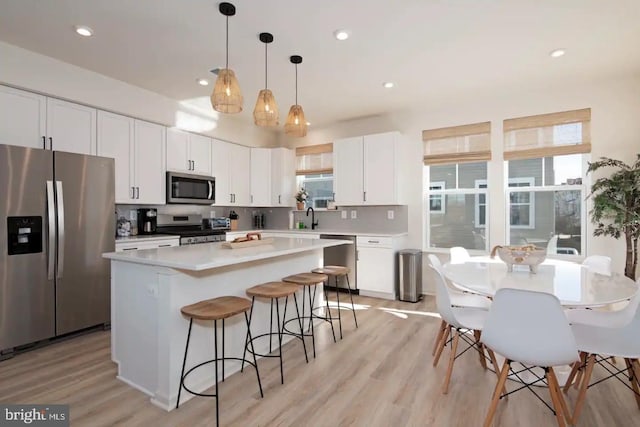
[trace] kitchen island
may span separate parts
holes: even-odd
[[[318,239],[274,238],[272,244],[239,249],[224,249],[222,242],[103,254],[111,261],[111,347],[112,359],[118,366],[119,379],[151,396],[152,403],[169,411],[175,407],[189,321],[180,314],[180,307],[199,301],[226,295],[246,297],[245,290],[252,286],[270,281],[277,281],[288,275],[304,272],[323,265],[323,248],[351,243],[343,240]],[[194,321],[187,367],[213,358],[214,353],[212,322]],[[242,357],[246,328],[243,316],[236,316],[225,321],[226,355]],[[251,327],[253,335],[268,332],[270,307],[269,302],[256,301]],[[192,390],[201,391],[213,386],[213,364],[200,368],[187,384]],[[227,376],[239,370],[239,364],[230,361],[225,364],[225,372]],[[256,341],[256,351],[262,353],[268,352],[268,340]],[[286,318],[292,318],[295,310],[290,300]],[[183,393],[185,401],[193,396],[188,393]],[[301,292],[297,299],[301,305]]]

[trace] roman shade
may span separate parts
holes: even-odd
[[[591,109],[583,109],[503,120],[504,138],[504,160],[539,158],[561,155],[588,153],[591,151],[590,136],[590,125]]]
[[[490,140],[491,122],[483,122],[472,124],[428,130],[424,130],[422,134],[424,145],[424,164],[432,165],[457,163],[486,161],[491,160]]]
[[[328,143],[319,145],[305,146],[296,148],[296,175],[333,174],[333,143]]]

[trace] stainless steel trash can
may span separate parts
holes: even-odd
[[[405,249],[398,252],[398,272],[397,295],[401,301],[418,302],[422,297],[422,250],[416,249]]]

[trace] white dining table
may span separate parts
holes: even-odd
[[[466,291],[489,297],[493,297],[499,288],[510,288],[549,293],[555,295],[564,307],[597,307],[629,300],[638,292],[638,286],[634,281],[619,273],[604,275],[593,272],[581,264],[562,260],[548,259],[538,266],[537,273],[532,273],[527,266],[514,265],[513,272],[508,272],[507,265],[498,258],[482,257],[470,257],[463,263],[448,263],[444,265],[444,274],[454,285]]]
[[[575,308],[598,307],[629,300],[639,291],[638,285],[632,280],[621,274],[604,275],[592,272],[587,267],[577,263],[562,260],[548,259],[538,266],[537,273],[532,273],[527,266],[514,265],[512,272],[508,272],[506,264],[496,257],[481,256],[468,258],[465,262],[444,264],[444,276],[462,290],[493,298],[498,289],[505,288],[520,289],[554,294],[565,308]],[[570,370],[570,366],[554,367],[559,381],[564,384]],[[528,372],[522,372],[517,378],[511,375],[510,379],[527,383],[533,382],[536,378]],[[545,372],[535,368],[538,377],[543,376]],[[503,357],[496,353],[499,364],[502,363]],[[539,386],[546,386],[541,383],[535,383]]]

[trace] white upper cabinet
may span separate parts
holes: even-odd
[[[334,164],[334,183],[335,201],[337,205],[360,205],[364,203],[363,170],[363,137],[355,137],[335,141],[333,146]]]
[[[250,148],[214,139],[212,147],[212,175],[216,179],[215,205],[228,206],[236,205],[239,206],[250,206],[250,171],[251,165],[250,152]]]
[[[0,143],[35,148],[41,148],[83,154],[96,154],[96,120],[97,110],[89,107],[4,86],[0,87]]]
[[[36,94],[0,85],[0,144],[14,145],[33,148],[48,148],[48,140],[46,140],[46,97]]]
[[[163,126],[139,120],[134,120],[134,136],[135,148],[134,163],[136,194],[136,203],[147,204],[165,204],[166,198],[166,175],[165,160],[166,128]]]
[[[128,117],[102,111],[98,111],[97,120],[97,151],[99,156],[115,158],[115,199],[116,203],[135,203],[135,189],[133,168],[134,136],[134,120]]]
[[[166,197],[165,190],[166,186],[165,167],[165,143],[166,135],[164,126],[134,119],[116,114],[98,111],[98,132],[97,151],[99,156],[115,158],[115,179],[116,203],[131,204],[164,204]]]
[[[271,150],[271,206],[275,206],[290,207],[294,205],[295,201],[294,197],[296,189],[295,170],[295,154],[294,150],[283,148],[275,148]]]
[[[230,156],[229,160],[230,176],[230,189],[233,196],[233,205],[246,206],[250,206],[250,171],[251,167],[250,154],[250,148],[234,144],[230,144]]]
[[[49,139],[49,144],[48,148],[58,151],[62,151],[90,155],[96,155],[96,109],[52,98],[47,98],[47,135]]]
[[[270,206],[272,201],[271,193],[272,173],[272,150],[267,148],[250,148],[251,161],[250,174],[251,202],[251,206]]]
[[[167,130],[167,170],[181,172],[210,176],[211,174],[211,152],[212,140],[211,138],[186,132],[175,128],[171,128]]]
[[[334,178],[335,200],[338,205],[395,205],[404,203],[403,194],[401,183],[406,172],[402,165],[403,160],[407,160],[406,149],[402,144],[399,133],[395,132],[385,133],[345,139],[334,141]]]

